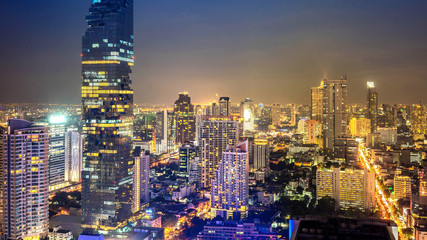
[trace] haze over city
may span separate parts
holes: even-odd
[[[170,105],[180,91],[189,91],[194,102],[203,103],[216,99],[215,95],[231,97],[231,101],[237,102],[249,96],[257,102],[270,103],[308,103],[309,86],[314,86],[325,76],[331,79],[337,79],[342,75],[347,75],[349,88],[349,102],[361,103],[366,99],[360,92],[364,90],[366,81],[375,81],[382,94],[379,101],[383,103],[416,103],[427,101],[424,91],[427,87],[427,70],[425,66],[427,59],[427,35],[424,24],[427,20],[427,3],[423,1],[299,1],[286,0],[260,1],[255,0],[241,1],[171,1],[139,1],[135,2],[135,66],[132,77],[136,103],[161,104]],[[3,57],[0,61],[0,102],[80,103],[80,74],[81,33],[86,28],[84,19],[89,3],[84,0],[9,1],[0,0],[0,28],[2,32],[0,47]]]

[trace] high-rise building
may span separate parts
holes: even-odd
[[[415,105],[411,105],[410,124],[411,122],[411,131],[415,139],[424,139],[424,134],[426,134],[427,132],[427,109],[426,105],[418,104],[413,104]]]
[[[272,109],[272,125],[276,126],[281,125],[281,108],[280,104],[273,104]]]
[[[376,205],[375,198],[375,174],[366,170],[359,170],[347,169],[341,170],[338,168],[333,169],[317,169],[316,176],[317,199],[328,196],[335,199],[337,208],[346,209],[351,207],[358,208],[361,210],[373,211]]]
[[[218,167],[215,171],[215,175],[212,181],[211,208],[211,216],[214,217],[219,215],[226,219],[231,217],[238,220],[247,216],[248,210],[248,199],[249,195],[248,178],[249,167],[248,150],[248,142],[246,141],[235,146],[229,146],[222,154],[222,160],[219,162]]]
[[[253,143],[254,147],[253,146],[254,156],[254,170],[264,169],[264,170],[268,171],[269,167],[268,157],[269,153],[268,150],[269,152],[268,139],[256,138]]]
[[[186,142],[193,142],[195,139],[195,117],[194,106],[191,102],[191,98],[189,96],[187,92],[180,92],[178,100],[175,101],[174,106],[174,111],[176,119],[177,143],[183,144]]]
[[[150,183],[149,179],[150,165],[150,152],[145,150],[138,146],[134,150],[134,159],[135,163],[134,165],[134,169],[133,182],[134,180],[133,189],[133,212],[137,212],[141,210],[141,204],[149,203],[150,199]]]
[[[175,118],[173,113],[166,110],[162,110],[156,114],[156,123],[155,128],[156,134],[156,149],[158,154],[162,153],[169,152],[174,150],[175,143],[177,131],[176,130]]]
[[[65,143],[65,139],[66,125],[65,127],[66,120],[65,115],[52,115],[48,118],[49,134],[49,192],[66,186],[66,160]],[[40,125],[44,125],[42,122]]]
[[[371,133],[375,132],[378,126],[378,94],[376,91],[374,82],[367,82],[368,95],[367,98],[367,105],[368,111],[367,118],[370,119],[371,123]]]
[[[321,124],[323,121],[323,88],[324,82],[322,81],[320,85],[320,86],[311,88],[311,119],[314,120],[319,121]]]
[[[307,120],[306,124],[307,130],[305,131],[307,134],[307,136],[304,136],[303,141],[306,144],[317,144],[321,146],[322,144],[322,136],[321,138],[322,132],[322,126],[320,122],[316,120]]]
[[[189,143],[182,145],[179,149],[179,174],[182,176],[187,178],[189,182],[193,183],[197,183],[198,181],[199,150],[198,147],[190,143]]]
[[[237,117],[227,116],[215,117],[217,116],[203,116],[198,130],[199,134],[198,142],[200,149],[200,175],[201,177],[199,186],[203,188],[210,187],[214,172],[218,165],[218,162],[221,160],[222,154],[226,149],[228,145],[233,146],[237,144],[239,137],[239,125]]]
[[[88,27],[82,39],[82,111],[83,131],[85,140],[84,147],[84,168],[82,172],[82,225],[85,233],[100,232],[117,233],[120,226],[126,226],[126,222],[132,214],[132,177],[134,160],[131,154],[132,149],[133,125],[133,93],[130,76],[131,68],[134,64],[133,39],[133,0],[94,0],[91,4],[87,18]]]
[[[324,149],[330,152],[334,147],[334,143],[335,139],[341,136],[346,135],[347,131],[347,114],[346,110],[347,100],[347,81],[345,77],[341,77],[341,80],[331,80],[325,79],[323,82],[323,133],[324,142],[323,140]]]
[[[2,171],[2,189],[3,233],[6,239],[42,239],[48,236],[48,223],[49,215],[48,207],[49,201],[48,182],[49,134],[48,127],[44,127],[32,126],[31,123],[23,120],[14,119],[9,121],[7,130],[3,131],[0,145],[2,151],[1,155]]]
[[[76,183],[81,181],[81,174],[83,162],[83,143],[84,141],[82,135],[78,132],[74,130],[68,130],[65,134],[65,181],[70,182]]]
[[[249,98],[245,98],[241,103],[241,111],[240,115],[243,119],[243,130],[244,132],[249,131],[254,131],[255,129],[254,125],[255,115],[255,106],[253,100]]]
[[[220,97],[219,102],[219,111],[221,116],[229,116],[230,114],[230,98],[228,97]]]

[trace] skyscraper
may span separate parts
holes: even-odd
[[[150,155],[149,151],[145,151],[138,146],[134,150],[134,160],[135,158],[134,171],[133,179],[134,181],[133,190],[134,194],[133,199],[133,212],[137,212],[141,210],[141,204],[147,204],[150,200],[150,195],[149,189],[150,183],[149,179],[150,165]]]
[[[323,82],[323,133],[324,142],[323,140],[324,149],[329,152],[334,149],[334,143],[335,139],[346,134],[347,132],[347,113],[346,109],[347,101],[347,81],[345,77],[341,77],[341,80],[328,80],[326,78]]]
[[[78,131],[68,130],[65,134],[65,181],[74,182],[81,182],[81,177],[83,153],[83,137]]]
[[[230,105],[229,107],[230,102],[230,98],[228,97],[220,97],[219,101],[220,113],[221,116],[229,116],[230,114]]]
[[[156,146],[157,153],[161,153],[168,152],[174,150],[174,148],[176,137],[176,128],[175,119],[173,113],[166,110],[161,111],[156,114],[156,123],[155,127],[156,135]]]
[[[321,124],[323,121],[323,88],[324,82],[322,81],[320,85],[320,86],[311,88],[311,119],[314,120],[319,121]]]
[[[239,137],[239,125],[237,117],[225,116],[220,117],[212,116],[203,116],[202,120],[199,127],[198,142],[200,149],[200,171],[201,181],[199,186],[203,188],[210,187],[214,172],[218,165],[218,162],[221,160],[222,154],[226,149],[228,145],[233,146],[237,144]]]
[[[254,153],[254,170],[257,170],[262,169],[267,170],[269,169],[268,156],[269,152],[268,141],[267,139],[258,138],[254,140],[254,145],[253,149]]]
[[[378,124],[378,94],[376,91],[374,82],[367,82],[368,95],[367,98],[367,105],[368,111],[367,118],[370,119],[371,123],[371,133],[373,133],[376,131]]]
[[[49,196],[48,187],[48,179],[49,135],[47,127],[42,127],[32,126],[29,122],[22,120],[14,119],[9,121],[8,129],[3,132],[0,143],[2,170],[2,183],[3,232],[7,239],[37,239],[47,237],[48,231],[48,200]]]
[[[193,142],[195,139],[195,117],[194,106],[191,102],[191,98],[189,97],[187,92],[179,93],[179,98],[175,101],[174,106],[174,111],[176,118],[177,138],[177,142],[183,144],[186,142]]]
[[[132,147],[133,103],[133,93],[130,76],[131,68],[134,64],[133,40],[133,0],[93,0],[89,10],[89,14],[86,18],[88,25],[87,29],[82,39],[82,119],[84,124],[83,131],[85,136],[84,159],[84,169],[82,173],[82,226],[86,232],[114,231],[128,219],[131,214],[132,198],[131,194],[132,188],[133,158],[131,154]]]
[[[248,199],[249,195],[248,178],[249,165],[248,152],[248,142],[246,141],[235,146],[229,146],[222,154],[222,160],[219,162],[218,167],[215,171],[215,175],[212,181],[211,214],[211,218],[219,215],[226,219],[231,217],[236,218],[246,217],[248,212]]]
[[[240,118],[241,116],[244,120],[243,121],[243,130],[244,132],[249,131],[253,131],[255,130],[254,126],[255,114],[255,106],[253,100],[249,98],[247,98],[242,101],[241,104],[241,109]]]

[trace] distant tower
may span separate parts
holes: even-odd
[[[3,233],[7,239],[42,239],[48,235],[48,200],[49,196],[48,189],[48,168],[49,146],[48,127],[42,127],[32,126],[29,122],[22,120],[14,119],[9,121],[8,130],[4,129],[1,137],[0,148],[2,151],[0,154],[2,166],[2,183],[3,221]]]
[[[194,105],[191,104],[191,98],[189,97],[187,92],[179,93],[179,98],[175,101],[174,106],[174,112],[176,117],[177,135],[177,143],[193,142],[195,139],[195,118]]]
[[[211,217],[214,217],[220,215],[226,219],[233,217],[234,219],[245,218],[248,212],[248,199],[249,195],[248,180],[249,165],[248,150],[248,142],[246,141],[234,147],[230,146],[222,153],[222,159],[218,165],[218,168],[216,169],[214,179],[212,180]]]
[[[230,102],[230,98],[228,97],[221,97],[219,100],[220,111],[220,115],[223,116],[227,116],[231,115],[229,114],[229,110],[230,106],[229,107]]]
[[[323,117],[323,88],[324,82],[322,81],[320,85],[320,86],[311,88],[311,119],[319,122],[322,123]]]
[[[280,104],[273,104],[272,109],[272,125],[275,126],[281,125],[281,108]]]
[[[243,130],[244,132],[249,131],[254,131],[255,108],[253,100],[249,98],[245,98],[241,103],[241,112],[240,117],[242,117],[244,119],[243,124]]]
[[[371,123],[371,133],[377,132],[376,131],[378,124],[378,94],[376,91],[374,82],[367,82],[368,95],[367,98],[367,105],[368,111],[367,118],[370,119]]]
[[[341,80],[324,80],[323,85],[323,119],[324,123],[323,127],[324,149],[330,152],[333,151],[334,146],[334,142],[336,138],[346,135],[347,131],[347,113],[346,109],[347,101],[347,81],[345,77],[341,77]]]

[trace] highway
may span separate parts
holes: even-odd
[[[395,213],[393,211],[394,201],[391,197],[387,198],[384,193],[381,189],[380,184],[378,178],[380,175],[379,171],[379,167],[374,164],[368,153],[368,149],[366,149],[363,145],[359,145],[359,158],[363,165],[369,170],[375,172],[376,180],[376,200],[380,211],[383,218],[393,220],[397,224],[399,231],[399,239],[409,239],[402,233],[402,229],[406,228],[406,223],[402,220],[404,219],[399,212]]]

